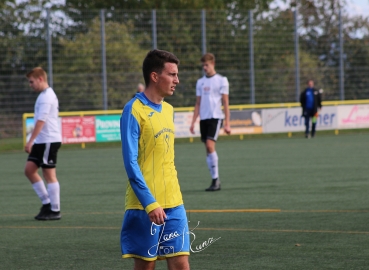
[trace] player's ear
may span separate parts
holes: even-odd
[[[151,80],[156,83],[158,80],[158,74],[156,72],[152,72],[150,75]]]
[[[40,82],[45,82],[45,79],[41,76],[36,79]]]

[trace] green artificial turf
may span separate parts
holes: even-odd
[[[368,156],[369,150],[369,133],[358,134],[332,135],[328,134],[307,140],[301,136],[236,140],[221,140],[217,143],[222,187],[221,192],[205,192],[211,181],[206,164],[204,146],[198,141],[193,143],[181,142],[176,144],[176,165],[191,229],[200,224],[193,231],[196,237],[191,246],[193,250],[210,239],[219,239],[204,250],[190,254],[191,269],[207,270],[214,269],[369,269],[369,176]],[[24,166],[27,155],[21,152],[8,152],[0,154],[0,269],[133,269],[133,259],[121,259],[119,238],[124,208],[124,197],[127,180],[123,165],[119,146],[81,149],[61,148],[58,159],[57,173],[61,187],[61,199],[62,217],[60,221],[36,221],[32,218],[38,213],[41,204],[23,173]],[[157,263],[157,269],[166,269],[166,263],[161,261]]]

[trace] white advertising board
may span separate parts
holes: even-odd
[[[289,108],[267,109],[262,109],[263,129],[263,133],[293,132],[301,132],[305,130],[305,120],[302,116],[302,109],[298,107],[294,108]],[[317,122],[317,130],[328,130],[337,128],[337,108],[334,106],[326,106],[328,107],[323,107],[319,114]]]
[[[337,107],[338,119],[338,128],[341,129],[346,129],[365,128],[369,128],[369,104],[366,104],[362,105],[341,105]]]
[[[175,135],[176,138],[200,137],[199,121],[199,117],[198,117],[194,127],[195,134],[192,134],[189,129],[192,121],[193,116],[193,112],[175,112],[174,115]]]
[[[230,123],[232,134],[250,134],[252,133],[257,134],[262,133],[262,128],[261,109],[255,110],[230,111]],[[200,119],[198,117],[194,127],[195,134],[191,134],[189,129],[192,121],[193,116],[193,112],[175,112],[174,118],[175,130],[175,137],[179,138],[200,137],[200,130],[199,125]],[[219,134],[224,135],[225,133],[222,127]]]

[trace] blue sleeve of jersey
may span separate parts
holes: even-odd
[[[126,110],[126,107],[121,117],[120,123],[120,127],[122,147],[122,152],[124,164],[131,186],[138,199],[144,208],[145,209],[147,205],[154,203],[156,201],[149,189],[145,181],[137,161],[138,157],[138,145],[140,134],[140,127],[135,117],[131,114],[130,110]]]

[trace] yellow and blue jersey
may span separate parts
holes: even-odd
[[[164,101],[160,104],[156,104],[147,99],[144,93],[139,93],[130,101],[124,107],[120,122],[123,161],[129,180],[127,187],[125,206],[126,210],[131,209],[143,209],[148,213],[158,207],[167,208],[172,208],[183,204],[182,196],[177,176],[177,172],[174,163],[174,114],[173,107]]]

